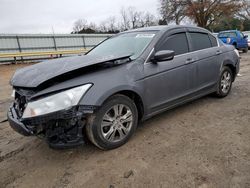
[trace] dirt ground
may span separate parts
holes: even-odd
[[[129,142],[120,148],[110,151],[102,151],[90,144],[70,150],[52,150],[41,140],[35,137],[24,137],[13,131],[6,122],[0,125],[0,187],[96,187],[100,188],[133,187],[181,187],[186,188],[191,187],[208,188],[212,187],[225,188],[245,188],[250,187],[250,52],[248,55],[242,54],[242,58],[240,76],[233,85],[231,94],[223,100],[208,96],[170,111],[161,114],[143,123]],[[0,120],[4,119],[11,99],[11,87],[7,84],[15,69],[27,65],[1,65],[0,70]]]

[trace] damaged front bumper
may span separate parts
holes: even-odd
[[[21,121],[19,121],[17,114],[13,106],[14,105],[12,105],[9,110],[7,114],[7,116],[10,126],[17,132],[25,136],[28,136],[33,135],[33,132],[26,127]]]
[[[68,148],[84,144],[84,133],[83,129],[86,123],[86,118],[88,114],[93,113],[95,107],[91,106],[76,106],[69,109],[56,112],[41,116],[31,118],[23,119],[19,117],[17,111],[14,106],[14,104],[12,104],[7,114],[8,120],[11,127],[17,132],[25,136],[32,136],[32,135],[41,137],[45,139],[50,146],[54,148]]]

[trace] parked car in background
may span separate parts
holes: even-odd
[[[250,31],[246,31],[242,33],[245,33],[243,34],[248,36],[248,49],[250,49]]]
[[[10,82],[14,90],[14,100],[8,112],[8,119],[12,128],[21,134],[28,136],[35,135],[43,138],[53,147],[70,147],[83,144],[86,136],[93,144],[102,149],[113,149],[126,143],[135,131],[138,123],[164,111],[209,94],[213,93],[219,97],[226,97],[230,91],[239,69],[240,60],[238,51],[233,46],[225,45],[204,28],[181,26],[156,26],[128,31],[118,34],[106,40],[94,48],[84,56],[80,56],[57,59],[37,64],[17,70]]]
[[[249,52],[248,51],[248,36],[243,34],[243,33],[237,30],[229,30],[227,31],[223,31],[218,34],[218,38],[222,40],[225,44],[229,44],[234,46],[236,49],[241,50],[245,53]]]

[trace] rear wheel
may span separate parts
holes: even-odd
[[[230,93],[232,85],[233,80],[233,76],[232,72],[230,68],[226,66],[225,65],[222,69],[220,76],[220,78],[217,84],[217,89],[216,96],[221,97],[225,97]]]
[[[113,149],[118,147],[126,143],[136,130],[138,119],[138,114],[136,106],[132,100],[126,96],[122,95],[114,95],[105,102],[101,107],[95,114],[88,117],[86,128],[87,135],[90,141],[98,147],[102,149]]]

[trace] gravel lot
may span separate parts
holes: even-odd
[[[250,52],[248,55],[242,54],[240,77],[238,77],[229,96],[223,99],[219,99],[209,96],[200,99],[170,111],[158,115],[142,124],[129,142],[120,148],[110,151],[102,151],[91,145],[87,145],[69,150],[52,150],[41,140],[35,137],[23,137],[12,130],[7,122],[0,124],[0,187],[101,187],[184,187],[193,187],[206,188],[215,187],[222,188],[239,187],[243,188],[250,187]],[[4,118],[10,102],[11,87],[7,84],[15,69],[28,65],[1,65],[0,70],[0,121]]]

